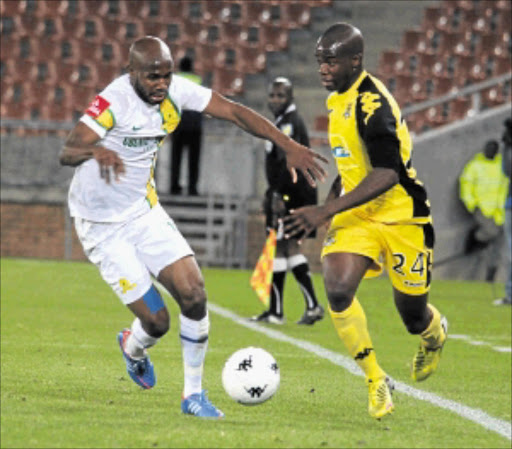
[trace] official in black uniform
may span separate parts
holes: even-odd
[[[310,274],[309,264],[298,243],[298,238],[292,239],[284,239],[282,229],[279,229],[278,220],[289,214],[290,210],[299,208],[304,206],[317,204],[317,189],[312,187],[300,172],[297,180],[294,184],[287,168],[285,154],[282,149],[267,141],[266,156],[266,175],[269,187],[266,192],[264,203],[267,232],[271,229],[277,229],[277,245],[273,268],[273,275],[269,310],[251,318],[254,321],[267,322],[280,325],[284,322],[283,303],[283,294],[285,279],[287,271],[291,270],[297,281],[305,299],[306,309],[302,318],[296,323],[310,325],[323,318],[325,310],[318,304]],[[293,86],[287,78],[278,77],[269,85],[268,100],[268,106],[275,117],[275,124],[282,132],[303,145],[309,146],[309,139],[306,127],[293,101]],[[315,237],[316,230],[307,237]]]

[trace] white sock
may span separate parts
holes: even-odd
[[[136,318],[132,324],[130,337],[129,335],[125,343],[125,350],[131,358],[138,359],[145,357],[145,349],[150,347],[156,344],[159,339],[151,336],[143,329],[140,319]]]
[[[180,313],[180,336],[182,347],[184,370],[184,384],[183,397],[187,397],[195,393],[200,393],[202,390],[202,378],[204,362],[208,344],[209,322],[208,311],[206,316],[199,321],[191,320]]]

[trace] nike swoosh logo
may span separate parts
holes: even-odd
[[[132,130],[134,131],[138,131],[138,130],[142,129],[142,126],[133,126]]]

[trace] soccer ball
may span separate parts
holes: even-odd
[[[222,380],[223,386],[227,394],[234,400],[241,404],[248,405],[254,405],[262,403],[268,400],[275,394],[279,387],[280,381],[280,370],[273,356],[262,348],[252,347],[247,347],[239,350],[232,354],[225,363],[222,373]]]

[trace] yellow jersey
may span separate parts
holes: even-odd
[[[412,144],[408,129],[398,105],[383,83],[363,70],[355,83],[344,93],[332,92],[326,102],[329,115],[329,126],[328,130],[330,146],[341,178],[343,193],[347,193],[354,189],[373,169],[378,167],[395,169],[399,176],[399,183],[369,202],[345,212],[355,214],[361,218],[389,224],[419,224],[432,222],[430,206],[424,186],[416,177],[416,172],[411,163]]]

